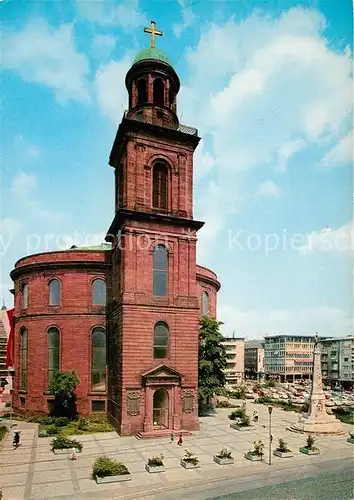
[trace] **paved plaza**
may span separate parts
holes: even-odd
[[[268,415],[266,406],[247,403],[247,413],[251,415],[255,408],[259,414],[259,421],[254,430],[243,432],[230,429],[229,409],[218,409],[215,416],[200,418],[201,428],[195,435],[186,437],[182,447],[165,439],[138,440],[134,437],[120,437],[114,432],[77,436],[83,445],[83,451],[74,462],[65,455],[54,455],[50,450],[50,438],[38,438],[36,424],[18,422],[17,427],[21,431],[21,446],[16,450],[12,450],[12,434],[8,435],[2,446],[0,476],[4,500],[53,499],[59,498],[63,500],[107,498],[111,499],[130,498],[153,498],[153,495],[160,495],[182,487],[202,485],[209,483],[238,478],[242,481],[253,475],[269,474],[270,478],[286,469],[291,469],[295,472],[330,459],[349,459],[353,456],[354,446],[346,442],[347,436],[318,437],[317,444],[321,452],[319,456],[307,456],[299,453],[298,448],[305,443],[306,436],[290,432],[285,429],[296,422],[300,415],[274,408],[272,418],[273,449],[279,438],[283,438],[294,453],[294,458],[282,459],[273,456],[271,468],[267,463],[268,457]],[[94,458],[100,455],[106,455],[124,462],[133,476],[129,482],[97,485],[90,477]],[[250,462],[242,456],[252,445],[252,441],[261,439],[265,445],[265,462]],[[144,470],[148,458],[161,453],[165,456],[166,473],[150,474]],[[179,460],[186,448],[195,453],[201,462],[201,468],[193,470],[185,470],[180,465]],[[213,462],[213,456],[224,446],[231,450],[236,462],[232,465],[220,466]],[[343,429],[349,432],[352,427],[343,423]]]

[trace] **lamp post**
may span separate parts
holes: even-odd
[[[271,465],[271,454],[272,436],[271,421],[271,417],[273,408],[272,406],[268,406],[269,420],[269,465]]]

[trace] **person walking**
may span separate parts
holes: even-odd
[[[20,442],[20,431],[15,431],[14,434],[13,443],[13,445],[16,449],[19,446]]]
[[[182,433],[180,433],[179,436],[177,444],[180,446],[182,446],[183,442]]]
[[[173,443],[174,441],[174,439],[175,437],[173,432],[171,432],[170,437],[170,442]]]

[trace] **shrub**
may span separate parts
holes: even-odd
[[[269,380],[265,381],[265,382],[263,386],[266,388],[275,388],[276,386],[276,381],[272,380]]]
[[[228,401],[218,401],[216,405],[216,408],[236,408],[237,406],[233,404]]]
[[[231,451],[227,450],[229,449],[223,447],[220,451],[216,456],[219,458],[227,458],[231,459],[232,457]]]
[[[310,450],[312,450],[314,451],[318,449],[314,446],[315,441],[314,437],[310,434],[309,434],[306,441],[306,446],[304,447]]]
[[[3,426],[1,426],[0,429],[0,443],[3,440],[7,432],[7,427]]]
[[[258,440],[260,441],[254,441],[253,444],[254,447],[252,451],[251,449],[250,452],[252,455],[260,456],[263,456],[264,445],[262,441]]]
[[[103,477],[129,474],[129,471],[125,465],[117,460],[111,459],[105,456],[101,456],[96,458],[93,465],[92,478],[94,479],[97,477]]]
[[[164,456],[161,454],[162,455],[151,457],[153,458],[148,459],[148,465],[152,467],[156,467],[165,465],[163,463]]]
[[[275,404],[272,398],[271,398],[267,396],[261,396],[255,400],[255,403],[260,404]]]
[[[245,388],[239,388],[232,392],[231,393],[231,397],[237,399],[245,399],[246,397],[246,392]]]
[[[58,427],[62,427],[67,426],[70,422],[69,418],[65,417],[56,417],[58,418],[54,418],[53,424]]]
[[[283,453],[287,452],[291,452],[291,450],[287,448],[287,444],[283,439],[279,439],[279,443],[277,449],[276,447],[276,451],[283,452]]]
[[[54,395],[53,408],[51,414],[57,417],[66,417],[71,420],[77,417],[76,398],[75,389],[80,382],[74,370],[70,372],[65,372],[59,371],[54,374],[51,381],[49,389],[50,394]]]
[[[232,420],[236,420],[238,418],[242,418],[244,414],[245,413],[243,409],[238,409],[231,412],[228,417]]]
[[[239,424],[240,425],[243,427],[247,427],[250,426],[250,417],[244,413],[241,418]]]
[[[199,461],[197,457],[192,453],[187,450],[185,450],[185,455],[181,458],[186,462],[188,462],[194,464],[192,465],[197,465]]]
[[[80,417],[77,422],[77,429],[82,430],[87,430],[88,426],[89,426],[89,422],[84,418]]]
[[[10,402],[6,402],[5,407],[10,407],[11,405],[11,403]]]
[[[80,450],[78,451],[82,451],[83,445],[78,441],[74,439],[67,438],[66,436],[61,436],[61,435],[52,440],[51,445],[51,449],[52,451],[56,449],[69,449],[74,448]]]
[[[52,424],[45,427],[46,432],[47,430],[47,435],[49,436],[58,434],[59,432],[58,427],[56,425]]]

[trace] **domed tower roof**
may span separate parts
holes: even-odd
[[[141,61],[146,60],[156,60],[161,61],[168,64],[172,67],[172,65],[167,56],[161,49],[154,47],[151,47],[140,50],[133,60],[133,64],[135,64]]]

